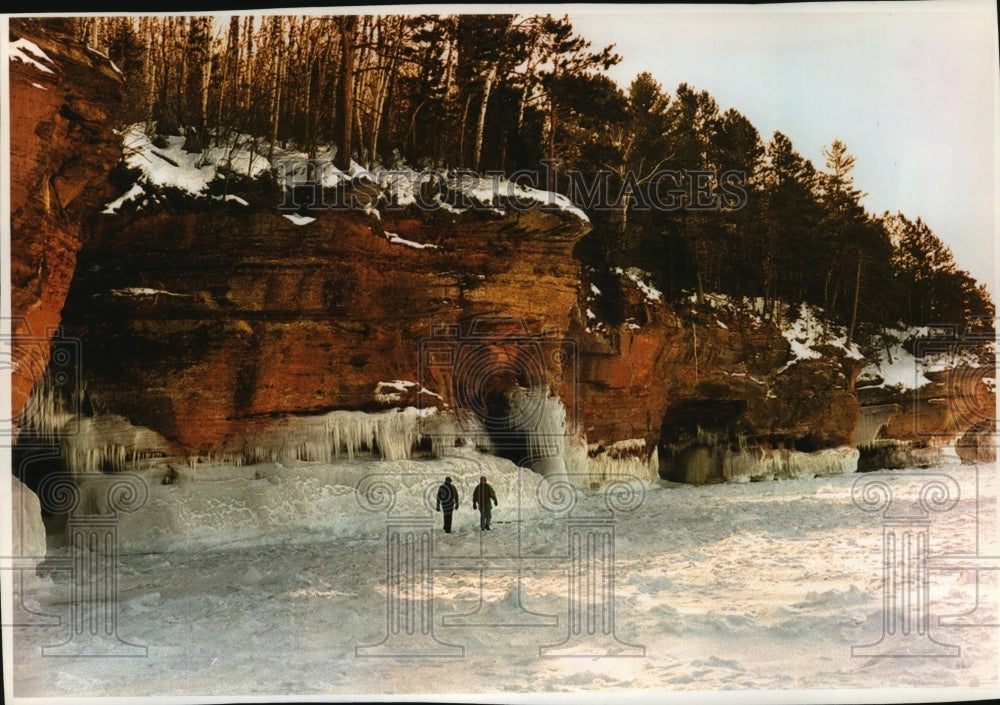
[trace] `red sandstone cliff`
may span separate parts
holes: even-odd
[[[884,443],[884,453],[877,454],[872,464],[876,467],[903,467],[932,464],[939,461],[939,447],[953,444],[958,455],[966,462],[991,462],[995,460],[997,441],[996,420],[996,368],[995,355],[984,349],[979,352],[984,358],[978,361],[966,359],[944,369],[922,372],[928,381],[915,390],[905,390],[863,387],[858,390],[858,396],[867,407],[892,408],[879,437]],[[946,344],[954,350],[973,349],[983,336],[972,335],[958,338]],[[932,339],[927,345],[939,348],[943,344]]]
[[[626,439],[642,439],[646,455],[658,448],[661,473],[672,479],[687,481],[691,475],[671,458],[693,444],[709,443],[736,452],[785,448],[808,452],[850,444],[850,435],[858,421],[859,405],[852,386],[863,363],[830,346],[822,357],[793,361],[789,344],[776,325],[749,314],[690,305],[675,308],[645,298],[643,292],[622,275],[619,290],[626,322],[640,321],[590,333],[577,331],[582,345],[580,385],[582,427],[593,452]]]
[[[229,204],[197,213],[104,217],[84,247],[65,315],[70,332],[84,340],[85,382],[94,407],[113,411],[161,433],[185,453],[240,452],[248,435],[283,415],[317,413],[337,409],[378,409],[375,390],[379,382],[422,380],[449,401],[449,365],[421,366],[420,352],[439,324],[466,324],[472,316],[500,316],[524,324],[524,332],[508,319],[507,330],[493,331],[493,351],[478,386],[505,385],[503,356],[525,350],[516,340],[552,327],[556,342],[567,330],[576,295],[578,269],[570,250],[590,226],[571,212],[534,210],[503,216],[486,214],[386,221],[384,228],[410,242],[434,244],[425,250],[389,241],[377,222],[357,213],[325,210],[310,224],[296,226],[270,205],[260,210]],[[559,360],[546,356],[542,376],[558,376]],[[452,346],[479,334],[462,327]],[[516,362],[509,369],[525,371],[531,368]]]
[[[34,382],[41,377],[49,357],[49,339],[52,329],[61,322],[61,312],[74,273],[83,225],[114,191],[108,183],[108,174],[121,158],[119,139],[112,130],[115,114],[121,102],[122,81],[108,60],[71,40],[59,22],[10,19],[10,39],[14,46],[10,61],[11,293],[13,349],[12,400],[14,419],[20,415]]]
[[[568,424],[597,446],[643,438],[646,450],[682,444],[699,430],[744,436],[750,443],[811,450],[847,444],[859,414],[852,386],[860,364],[834,354],[789,365],[789,346],[776,326],[745,316],[677,310],[643,301],[640,291],[623,278],[626,314],[644,324],[585,331],[579,267],[571,249],[589,226],[570,210],[533,210],[507,213],[404,214],[379,222],[357,213],[327,210],[307,225],[296,225],[267,205],[256,209],[227,202],[188,213],[138,213],[104,216],[86,243],[65,314],[71,332],[85,341],[85,384],[93,407],[122,415],[167,437],[182,454],[241,453],[254,435],[281,417],[347,409],[384,409],[375,396],[379,382],[418,381],[451,407],[479,405],[487,415],[503,416],[505,409],[490,406],[516,386],[551,385],[566,406]],[[429,364],[431,347],[456,353],[463,346],[476,345],[482,357],[464,369],[456,356],[444,364]],[[503,317],[501,330],[469,328],[476,317]],[[455,326],[452,339],[435,337],[441,324]],[[382,228],[411,244],[389,241]],[[412,394],[398,403],[414,404]]]

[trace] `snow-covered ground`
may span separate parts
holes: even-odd
[[[782,699],[815,702],[817,694],[804,690],[835,689],[826,699],[872,701],[856,689],[889,689],[877,698],[982,698],[998,692],[996,466],[949,465],[935,470],[695,487],[668,483],[631,483],[584,493],[472,450],[447,459],[276,463],[181,476],[175,484],[150,483],[144,507],[119,519],[117,638],[70,634],[75,613],[85,624],[107,624],[79,600],[76,613],[67,569],[43,574],[28,581],[23,603],[33,611],[61,618],[61,626],[29,626],[6,631],[14,640],[13,695],[77,700],[81,696],[347,697],[351,695],[483,693],[494,700],[525,693],[783,691]],[[919,602],[896,603],[901,616],[917,619],[894,630],[915,638],[902,652],[911,657],[878,657],[858,648],[881,641],[891,651],[897,641],[883,633],[884,597],[900,598],[906,580],[883,594],[883,523],[898,534],[926,532],[928,562],[919,558],[923,544],[915,542],[895,557],[927,567],[928,633],[919,624]],[[426,501],[446,474],[458,485],[461,503],[450,535]],[[493,531],[481,532],[471,507],[471,490],[482,473],[498,491]],[[107,654],[123,642],[145,647],[137,658],[88,658]],[[892,525],[876,502],[891,492],[893,514],[912,514]],[[956,620],[973,626],[946,626],[948,616],[979,610]],[[66,547],[50,547],[50,560],[70,555]],[[940,656],[913,656],[942,643]],[[59,657],[44,649],[70,640]]]

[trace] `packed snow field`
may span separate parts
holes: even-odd
[[[144,507],[119,519],[117,642],[113,637],[70,634],[73,598],[67,570],[43,570],[25,583],[24,604],[31,612],[60,616],[62,626],[15,628],[14,696],[306,696],[311,695],[654,691],[961,688],[965,697],[996,691],[998,670],[997,567],[996,467],[954,464],[932,470],[703,486],[631,482],[578,492],[500,459],[471,452],[436,460],[297,462],[249,466],[183,476],[175,484],[150,483]],[[929,634],[918,628],[919,603],[895,603],[915,622],[884,636],[884,597],[899,596],[883,583],[883,516],[877,503],[887,487],[896,510],[927,516]],[[480,532],[470,492],[484,473],[500,497],[491,532]],[[454,533],[444,534],[432,493],[447,474],[461,492]],[[895,653],[926,654],[926,646],[951,655],[902,658],[874,656],[863,647],[880,642],[891,649],[905,630],[917,639]],[[138,658],[88,658],[122,650],[122,642],[143,647]],[[42,650],[68,641],[61,658]],[[52,546],[49,559],[69,555],[68,547]],[[94,615],[89,602],[75,614]]]

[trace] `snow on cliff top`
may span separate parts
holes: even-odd
[[[347,173],[333,165],[334,152],[325,148],[312,157],[303,152],[273,148],[269,159],[260,153],[266,149],[259,141],[244,135],[230,137],[226,145],[210,147],[201,152],[188,153],[184,150],[185,136],[162,137],[158,147],[140,124],[134,124],[123,133],[124,160],[127,166],[141,171],[138,183],[124,195],[106,205],[104,213],[113,214],[124,204],[142,197],[147,191],[146,187],[175,188],[195,196],[206,196],[211,182],[226,172],[254,178],[270,172],[287,188],[315,185],[331,189],[348,181],[375,185],[378,193],[364,210],[378,217],[377,208],[411,206],[457,213],[478,209],[502,214],[507,209],[552,208],[572,214],[585,223],[589,218],[565,196],[523,185],[496,174],[477,175],[470,172],[435,170],[416,171],[406,167],[369,170],[354,161]],[[27,51],[45,57],[42,52],[25,45],[16,57],[33,62]]]
[[[910,390],[917,389],[930,382],[926,374],[964,366],[975,368],[982,367],[984,363],[980,356],[995,354],[995,342],[991,341],[989,335],[977,336],[935,335],[929,327],[912,327],[914,328],[886,330],[886,339],[893,341],[879,350],[876,359],[869,358],[869,363],[859,375],[858,382],[878,382],[869,386]],[[916,356],[905,345],[915,350]]]
[[[651,275],[636,267],[631,267],[624,271],[618,266],[614,271],[619,274],[623,274],[631,280],[644,296],[647,303],[652,303],[662,301],[662,292],[650,284],[646,281]]]
[[[253,150],[252,145],[242,138],[237,139],[228,147],[211,147],[201,152],[188,152],[183,149],[185,137],[179,136],[164,137],[165,146],[156,146],[140,124],[134,124],[123,133],[123,158],[126,165],[140,171],[138,181],[126,194],[106,205],[104,213],[113,214],[125,203],[137,199],[146,193],[146,186],[175,188],[195,196],[206,195],[208,186],[223,169],[248,175],[253,178],[259,177],[271,168],[270,162]]]
[[[527,209],[550,207],[572,213],[585,223],[590,219],[564,195],[535,188],[510,180],[499,174],[478,175],[468,171],[453,171],[429,169],[418,171],[406,167],[366,169],[352,160],[348,174],[333,165],[333,153],[324,150],[310,159],[305,153],[290,151],[278,151],[272,160],[277,177],[289,188],[306,185],[311,182],[326,188],[335,187],[347,180],[359,180],[378,185],[382,193],[382,205],[403,207],[415,205],[428,210],[442,210],[456,214],[477,208],[503,214],[506,208]],[[442,197],[443,192],[452,194],[453,201]]]
[[[903,390],[910,390],[917,389],[931,381],[923,373],[928,369],[923,360],[915,357],[900,342],[887,348],[883,348],[878,351],[878,358],[870,361],[857,379],[861,382],[882,380],[881,384],[873,385],[888,388],[897,387]]]
[[[797,361],[821,358],[824,354],[823,348],[837,348],[849,359],[862,360],[866,359],[859,347],[853,342],[848,346],[846,332],[843,327],[830,323],[821,309],[802,302],[799,306],[780,304],[782,312],[778,317],[780,332],[789,344],[791,356],[786,364],[779,372],[785,370]],[[747,317],[759,325],[764,319],[765,302],[761,297],[736,299],[723,294],[707,293],[700,296],[693,292],[687,300],[694,306],[720,313]],[[716,319],[716,324],[722,328],[728,328],[721,320]]]
[[[41,63],[41,59],[52,65],[52,59],[39,47],[28,39],[22,38],[15,41],[10,44],[10,59],[20,61],[30,65],[45,73],[54,73],[53,70]]]

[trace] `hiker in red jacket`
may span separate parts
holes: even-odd
[[[479,508],[480,516],[480,521],[481,531],[490,529],[492,506],[498,505],[496,494],[493,488],[488,484],[486,476],[480,476],[480,483],[473,492],[473,509]]]

